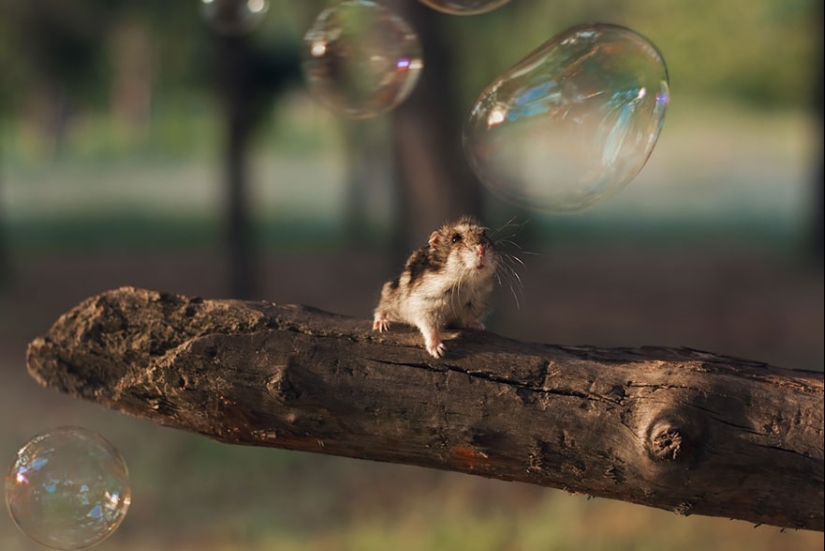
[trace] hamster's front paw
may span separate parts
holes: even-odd
[[[374,318],[373,327],[373,331],[378,331],[380,332],[389,331],[390,327],[390,322],[386,319],[386,315],[382,312],[376,312]]]
[[[432,356],[436,358],[440,358],[444,356],[446,352],[446,347],[441,340],[437,331],[434,330],[424,333],[426,348],[427,352]]]

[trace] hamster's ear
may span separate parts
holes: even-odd
[[[440,239],[440,235],[439,232],[435,231],[430,235],[429,241],[428,242],[430,247],[434,247],[438,245]]]

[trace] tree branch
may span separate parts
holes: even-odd
[[[124,287],[92,297],[62,316],[45,336],[32,341],[28,350],[28,371],[41,384],[159,424],[199,433],[226,443],[268,446],[423,466],[530,483],[672,510],[678,513],[721,516],[786,527],[823,530],[823,376],[687,349],[603,349],[521,343],[485,332],[467,331],[452,336],[447,358],[437,361],[425,354],[418,333],[407,329],[381,335],[370,332],[370,323],[299,306],[281,306],[263,302],[205,300]]]

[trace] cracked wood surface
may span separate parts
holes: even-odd
[[[91,297],[61,317],[46,335],[29,344],[27,361],[30,374],[41,384],[154,423],[202,434],[225,443],[267,446],[423,466],[535,484],[671,510],[682,515],[701,514],[802,529],[823,530],[823,375],[687,349],[605,349],[523,343],[476,330],[448,335],[448,355],[440,361],[427,356],[417,331],[398,329],[386,334],[372,334],[370,321],[344,317],[301,306],[193,298],[124,287]]]

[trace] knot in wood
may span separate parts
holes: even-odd
[[[691,462],[695,454],[696,446],[695,438],[687,425],[672,418],[664,418],[653,423],[648,434],[648,453],[653,460],[659,462],[670,462],[687,463]]]
[[[685,453],[689,451],[690,445],[689,439],[683,437],[682,433],[678,428],[672,427],[660,431],[655,434],[652,439],[652,451],[655,458],[661,460],[669,460],[676,461],[684,457]]]

